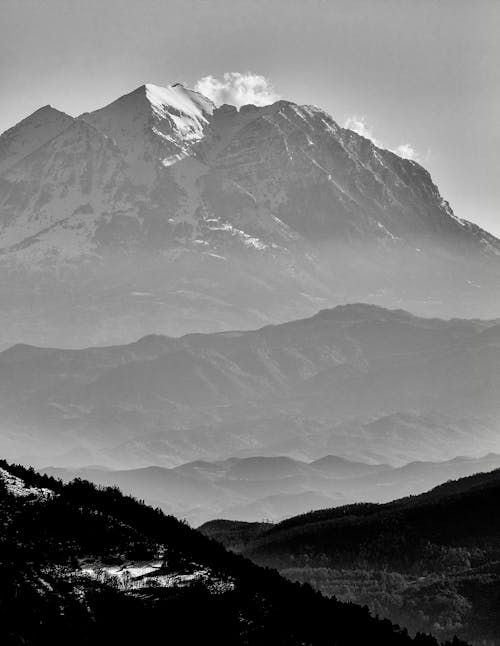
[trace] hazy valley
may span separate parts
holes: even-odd
[[[194,527],[206,521],[223,518],[253,522],[274,522],[316,509],[340,506],[357,502],[388,502],[401,496],[421,493],[447,480],[500,468],[500,455],[491,454],[481,458],[457,458],[444,462],[413,462],[401,467],[392,467],[386,464],[371,464],[354,462],[333,456],[326,456],[310,463],[302,462],[283,457],[230,458],[220,462],[192,462],[170,469],[159,467],[148,467],[132,470],[110,470],[95,468],[72,470],[61,468],[46,468],[43,472],[67,482],[75,478],[83,478],[102,486],[118,486],[122,491],[189,522]]]

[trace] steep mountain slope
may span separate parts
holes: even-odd
[[[19,259],[26,253],[28,261],[33,262],[38,258],[42,263],[52,254],[56,256],[78,256],[89,251],[96,229],[104,224],[103,216],[110,210],[111,203],[116,207],[120,200],[119,192],[124,192],[124,165],[115,146],[110,139],[82,120],[75,120],[65,130],[42,147],[29,154],[3,174],[6,184],[1,191],[3,224],[0,240],[1,247],[14,249]],[[92,196],[93,202],[82,203],[82,195]]]
[[[113,139],[132,167],[132,171],[138,179],[148,174],[157,170],[159,165],[168,166],[188,155],[193,145],[203,137],[203,130],[215,108],[211,102],[201,95],[178,84],[165,88],[150,84],[140,87],[107,106],[92,113],[85,113],[81,118],[90,123]]]
[[[127,470],[114,470],[93,467],[75,470],[60,468],[44,468],[43,472],[62,479],[66,482],[78,477],[106,486],[118,486],[121,490],[188,521],[195,527],[208,520],[221,518],[249,521],[276,521],[313,510],[356,502],[387,502],[400,496],[420,493],[448,480],[500,468],[500,455],[491,454],[480,458],[458,457],[446,462],[413,462],[398,468],[383,464],[375,465],[349,461],[331,455],[309,463],[282,457],[233,458],[217,462],[194,461],[171,469],[156,467]]]
[[[153,331],[172,334],[249,327],[310,315],[318,308],[353,300],[364,300],[388,306],[405,306],[419,313],[462,316],[499,316],[500,243],[493,236],[456,217],[425,169],[340,126],[321,109],[281,100],[271,106],[214,107],[208,99],[178,84],[165,88],[148,83],[98,110],[73,119],[51,109],[40,110],[3,135],[0,141],[0,233],[1,269],[9,278],[2,287],[2,344],[23,340],[30,343],[77,345],[126,341]]]
[[[47,105],[39,109],[22,121],[3,133],[0,137],[0,175],[25,157],[48,142],[72,124],[74,118]]]
[[[196,459],[216,460],[233,456],[272,455],[312,460],[330,453],[353,460],[402,464],[414,460],[450,459],[458,455],[480,455],[498,451],[500,325],[497,321],[421,319],[402,311],[390,311],[367,305],[351,305],[323,311],[311,318],[249,332],[187,335],[181,338],[147,337],[129,345],[77,350],[43,349],[17,345],[0,354],[1,436],[3,454],[41,466],[99,464],[110,467],[173,466]]]
[[[129,644],[146,643],[197,644],[205,642],[232,645],[350,645],[380,643],[403,646],[415,643],[438,646],[432,636],[413,641],[404,630],[370,617],[367,609],[326,599],[308,587],[293,585],[274,572],[264,570],[233,554],[178,521],[123,495],[116,489],[99,490],[86,481],[76,481],[69,485],[2,461],[0,468],[0,520],[2,527],[0,542],[0,637],[4,644]]]
[[[239,537],[235,543],[229,534],[224,540],[258,563],[276,567],[285,575],[295,580],[306,581],[328,594],[334,594],[340,598],[368,604],[378,614],[402,622],[412,630],[433,630],[443,638],[455,632],[462,638],[490,646],[500,644],[498,605],[500,598],[500,526],[497,513],[500,490],[500,470],[445,483],[425,494],[381,505],[364,504],[321,510],[286,520],[270,528],[265,526],[260,532],[245,526],[229,526],[230,534]],[[222,524],[207,527],[207,533],[222,538],[226,529]]]

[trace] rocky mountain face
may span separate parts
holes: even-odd
[[[456,217],[425,169],[340,126],[321,109],[281,100],[270,106],[216,107],[206,98],[178,84],[165,88],[148,84],[96,111],[74,118],[46,106],[0,136],[0,265],[2,276],[1,344],[22,340],[42,344],[80,345],[127,341],[153,331],[171,334],[251,327],[310,315],[320,308],[348,301],[363,300],[390,306],[401,305],[422,314],[496,316],[500,279],[500,242],[480,228]]]
[[[331,453],[348,459],[399,465],[414,460],[445,460],[460,455],[479,455],[499,451],[498,421],[500,417],[500,327],[497,321],[427,319],[370,305],[360,304],[327,309],[310,318],[255,330],[189,335],[179,338],[151,335],[131,344],[75,350],[53,349],[18,344],[0,354],[0,450],[5,456],[39,465],[79,466],[97,464],[120,469],[154,465],[171,467],[194,459],[217,460],[234,456],[284,456],[311,461]]]
[[[74,118],[47,105],[41,108],[12,128],[2,134],[0,140],[0,173],[4,172],[21,160],[51,140],[73,123]]]

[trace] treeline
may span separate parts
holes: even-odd
[[[310,586],[288,581],[272,570],[262,569],[240,556],[228,552],[220,545],[175,519],[111,488],[101,489],[86,481],[76,480],[67,485],[30,470],[0,462],[0,466],[22,479],[29,486],[50,488],[57,494],[48,498],[16,497],[0,486],[0,642],[8,645],[69,644],[77,646],[114,643],[125,644],[149,643],[184,644],[216,643],[221,645],[276,646],[321,645],[354,646],[384,643],[388,646],[437,645],[436,638],[421,634],[412,639],[406,631],[387,620],[377,620],[371,616],[367,607],[326,598]],[[231,577],[235,589],[214,595],[201,583],[185,588],[163,588],[155,586],[125,592],[80,575],[79,565],[91,561],[110,563],[149,559],[164,553],[172,568],[193,565],[207,567],[222,577]]]
[[[452,486],[426,494],[386,504],[353,505],[306,514],[277,524],[248,543],[245,552],[263,562],[269,561],[282,567],[290,563],[291,555],[296,561],[313,558],[319,565],[334,568],[360,564],[366,569],[373,566],[411,573],[446,572],[468,564],[473,566],[500,559],[500,516],[497,512],[500,493],[500,472],[496,471],[494,480],[489,476],[484,487],[474,478],[472,488],[456,492]]]
[[[247,542],[241,551],[259,564],[277,568],[293,580],[308,583],[327,595],[334,595],[340,599],[368,605],[374,615],[385,616],[414,630],[430,630],[445,640],[457,633],[469,640],[489,646],[500,646],[500,516],[497,509],[500,496],[500,470],[447,483],[423,495],[410,497],[386,504],[361,504],[317,511],[290,519],[265,530]]]

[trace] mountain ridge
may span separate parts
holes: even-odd
[[[357,504],[309,512],[283,521],[275,525],[215,521],[202,527],[201,531],[263,565],[274,567],[291,580],[308,583],[324,593],[346,600],[367,604],[374,613],[405,624],[413,631],[427,631],[431,625],[442,639],[454,632],[461,638],[491,646],[498,646],[499,640],[497,607],[500,589],[499,547],[500,529],[495,512],[500,486],[500,469],[485,473],[478,473],[456,480],[451,480],[419,495],[400,498],[384,504]]]
[[[498,321],[428,319],[372,306],[339,307],[315,317],[248,331],[185,335],[181,337],[149,336],[130,344],[72,350],[16,346],[0,354],[0,436],[2,453],[41,466],[48,463],[73,467],[94,463],[115,468],[147,466],[153,463],[170,467],[196,459],[214,460],[255,455],[284,456],[310,461],[332,453],[354,461],[404,463],[414,460],[449,459],[461,454],[476,455],[499,451],[498,439],[500,340]]]
[[[268,106],[219,107],[180,85],[164,88],[148,83],[97,110],[74,117],[61,117],[67,128],[54,130],[39,112],[41,138],[34,140],[26,120],[14,127],[26,139],[28,155],[5,154],[8,164],[0,169],[0,265],[10,281],[1,294],[8,306],[2,316],[2,346],[17,341],[49,344],[62,337],[66,344],[83,345],[129,340],[154,331],[177,335],[189,332],[244,328],[301,317],[351,299],[442,316],[495,316],[500,274],[500,241],[481,229],[456,217],[423,166],[375,146],[370,140],[341,127],[323,110],[282,100]],[[91,309],[95,312],[96,325],[75,313]],[[0,151],[9,137],[0,135]]]
[[[405,495],[419,494],[450,479],[488,471],[500,467],[500,455],[490,454],[479,458],[457,457],[447,461],[433,462],[416,461],[397,467],[384,464],[369,464],[329,455],[310,462],[295,460],[285,456],[236,458],[210,462],[199,460],[168,469],[160,466],[150,466],[137,469],[115,470],[90,466],[78,469],[44,467],[40,472],[69,481],[75,478],[84,478],[102,486],[119,486],[121,490],[187,520],[193,526],[220,518],[251,522],[278,522],[288,517],[330,506],[340,506],[360,502],[387,502]]]
[[[297,585],[230,552],[178,520],[123,494],[117,488],[98,488],[80,479],[68,484],[0,460],[0,519],[2,523],[0,576],[0,638],[7,644],[93,644],[154,642],[166,638],[174,643],[197,644],[207,640],[223,645],[259,646],[279,644],[283,646],[325,646],[333,643],[344,646],[382,642],[392,646],[409,646],[413,643],[429,646],[438,646],[438,641],[428,634],[412,638],[405,629],[370,616],[367,609],[323,597],[308,586]],[[191,627],[195,607],[197,620]]]

